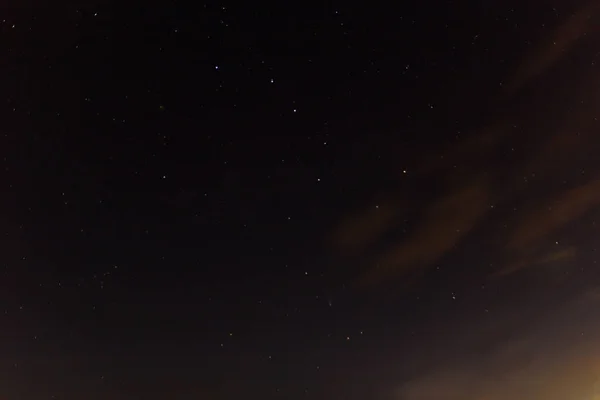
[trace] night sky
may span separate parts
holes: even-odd
[[[20,400],[178,399],[451,400],[592,400],[600,391],[600,116],[600,1],[408,1],[386,6],[363,2],[138,2],[26,0],[0,5],[0,398]]]

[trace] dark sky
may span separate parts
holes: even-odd
[[[590,400],[600,377],[600,275],[597,246],[600,235],[600,3],[596,1],[529,1],[403,2],[390,6],[353,2],[216,3],[75,1],[54,3],[33,0],[0,6],[0,211],[0,397],[4,399],[127,399],[502,400]]]

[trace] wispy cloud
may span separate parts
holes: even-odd
[[[596,1],[592,1],[572,15],[550,35],[546,42],[535,51],[522,64],[515,74],[511,82],[507,87],[508,94],[513,93],[519,89],[525,84],[531,80],[541,75],[563,57],[567,55],[573,46],[594,27],[592,18],[596,13],[600,4]]]
[[[411,237],[386,251],[377,259],[362,282],[372,284],[413,269],[431,265],[457,244],[480,220],[485,214],[488,209],[489,196],[485,184],[480,181],[474,181],[468,185],[451,192],[434,202],[426,209],[421,223]]]
[[[581,186],[568,190],[554,198],[542,204],[537,210],[529,211],[523,215],[520,222],[511,234],[508,240],[508,246],[509,250],[513,250],[522,251],[538,243],[567,224],[582,216],[595,206],[600,205],[600,179],[593,180]]]
[[[520,271],[525,268],[538,267],[542,267],[563,261],[573,260],[577,256],[577,251],[575,247],[567,247],[567,248],[539,256],[537,258],[533,257],[529,258],[517,258],[517,260],[510,263],[501,269],[493,273],[491,277],[503,277]]]
[[[396,220],[401,213],[402,207],[399,202],[394,202],[390,200],[373,202],[366,209],[346,217],[336,228],[329,238],[330,243],[338,250],[347,253],[360,252],[377,240],[389,229],[393,227],[397,222]]]
[[[390,397],[395,400],[500,400],[511,399],[520,400],[541,399],[554,400],[577,399],[593,399],[593,394],[600,395],[600,354],[596,344],[600,334],[600,328],[593,313],[585,311],[600,304],[600,297],[586,295],[575,299],[528,328],[497,342],[490,351],[459,354],[452,349],[440,349],[445,354],[437,366],[397,386]],[[551,329],[552,335],[544,334]]]
[[[499,268],[490,275],[494,277],[509,276],[531,267],[543,273],[552,269],[546,267],[563,265],[581,256],[576,244],[554,245],[561,233],[600,205],[600,178],[596,155],[600,148],[600,140],[597,134],[597,110],[600,105],[600,87],[590,86],[589,78],[597,80],[597,75],[577,77],[572,86],[573,108],[558,110],[552,119],[553,124],[542,124],[544,116],[536,112],[505,116],[479,131],[464,135],[441,152],[432,151],[410,169],[410,178],[417,188],[436,184],[431,196],[423,195],[420,191],[396,187],[381,188],[388,199],[377,207],[375,203],[343,219],[329,236],[329,243],[338,255],[361,262],[364,268],[360,283],[368,287],[429,268],[459,249],[474,232],[488,246]],[[549,44],[543,44],[523,64],[513,81],[515,88],[527,81],[550,72],[552,66],[579,40],[588,34],[591,24],[599,14],[600,2],[595,0],[566,19],[549,40]],[[410,220],[410,227],[405,234],[396,234],[404,220]]]

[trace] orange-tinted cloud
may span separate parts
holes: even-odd
[[[507,247],[511,250],[521,251],[525,250],[531,246],[536,245],[550,234],[554,233],[565,225],[588,212],[592,208],[600,204],[600,179],[599,179],[567,191],[554,200],[546,203],[539,209],[524,216],[520,223],[510,236]]]
[[[564,167],[564,161],[573,160],[579,150],[588,143],[589,134],[585,132],[573,132],[567,128],[566,131],[571,133],[560,132],[554,135],[544,143],[523,169],[525,173],[538,173],[542,171],[555,169]]]
[[[543,73],[551,67],[566,54],[577,42],[582,37],[593,27],[592,20],[592,16],[597,13],[599,4],[598,1],[592,1],[569,17],[562,25],[558,27],[548,41],[529,57],[517,71],[512,81],[507,88],[507,93],[512,93],[518,90],[525,84],[532,79]]]
[[[337,250],[346,253],[355,253],[363,250],[377,240],[389,229],[393,227],[402,208],[400,204],[395,204],[391,201],[383,201],[381,202],[376,202],[360,213],[348,217],[343,221],[340,224],[330,237],[330,241]]]
[[[399,400],[498,400],[512,399],[519,400],[542,399],[553,400],[576,399],[597,399],[593,395],[598,383],[599,366],[597,349],[590,343],[572,346],[574,350],[565,351],[561,354],[550,356],[539,350],[530,351],[536,346],[532,338],[526,349],[518,349],[517,357],[522,356],[528,361],[518,362],[514,366],[504,367],[507,362],[503,358],[503,349],[486,359],[464,365],[454,365],[414,380],[398,387],[392,398]]]
[[[556,234],[569,223],[578,219],[600,204],[600,179],[591,181],[583,185],[558,194],[554,199],[544,201],[541,207],[533,211],[527,211],[519,220],[518,224],[508,237],[507,252],[509,259],[507,265],[492,274],[492,278],[503,277],[518,272],[526,268],[537,268],[562,261],[571,260],[577,256],[577,248],[569,247],[545,253],[543,249],[548,245],[554,245],[555,241],[550,235]]]
[[[564,249],[537,257],[538,258],[531,258],[519,259],[509,264],[500,270],[494,273],[492,277],[503,277],[519,271],[525,268],[535,267],[539,267],[561,261],[570,260],[575,258],[577,251],[574,247],[569,247]]]
[[[589,306],[591,304],[597,305],[598,302],[600,302],[600,287],[593,287],[584,292],[579,300],[583,303]]]
[[[516,329],[510,328],[510,334],[498,340],[485,351],[472,352],[471,344],[460,341],[464,345],[445,347],[440,350],[444,355],[435,361],[429,369],[396,387],[391,398],[399,400],[480,400],[484,399],[497,400],[513,399],[518,400],[543,399],[548,400],[581,399],[596,399],[600,394],[600,355],[597,344],[600,333],[596,316],[589,308],[597,304],[599,297],[586,294],[574,298],[543,316],[531,319],[527,324],[520,323]],[[461,326],[459,335],[480,331],[481,322],[466,326]],[[501,326],[497,318],[490,327]]]
[[[550,120],[540,110],[547,111],[547,107],[532,104],[532,109],[515,111],[509,107],[494,114],[501,120],[492,120],[484,129],[466,134],[441,150],[433,143],[407,166],[410,183],[425,182],[451,188],[431,200],[425,195],[415,194],[414,199],[431,203],[407,205],[397,193],[404,186],[382,188],[392,199],[377,209],[373,203],[364,211],[345,219],[329,237],[329,244],[344,255],[359,256],[365,260],[363,282],[373,284],[430,266],[452,251],[467,233],[476,229],[491,239],[480,243],[488,244],[493,264],[505,266],[495,276],[509,275],[530,267],[545,271],[541,267],[575,258],[578,254],[575,248],[549,250],[545,241],[553,245],[556,240],[553,235],[600,204],[600,179],[572,189],[564,190],[592,173],[597,164],[594,158],[600,144],[595,133],[597,129],[596,111],[600,102],[596,73],[590,69],[585,75],[574,77],[572,86],[555,93],[551,91],[545,94],[573,97],[572,105],[562,98]],[[526,60],[513,81],[514,88],[545,72],[586,34],[599,15],[600,0],[578,10],[558,28],[548,44]],[[492,230],[479,224],[494,205],[492,217],[505,218],[515,216],[514,207],[523,210],[523,200],[538,205],[519,216],[513,230]],[[407,236],[389,244],[386,233],[398,229],[405,213],[409,213],[412,227]],[[546,105],[556,99],[532,96],[531,100]]]
[[[407,240],[390,249],[381,256],[367,274],[363,283],[368,284],[378,283],[387,278],[397,276],[415,268],[427,267],[438,260],[446,253],[454,248],[459,242],[480,220],[489,208],[489,195],[487,186],[479,181],[475,181],[470,184],[450,193],[431,204],[426,211],[423,219],[413,235]]]

